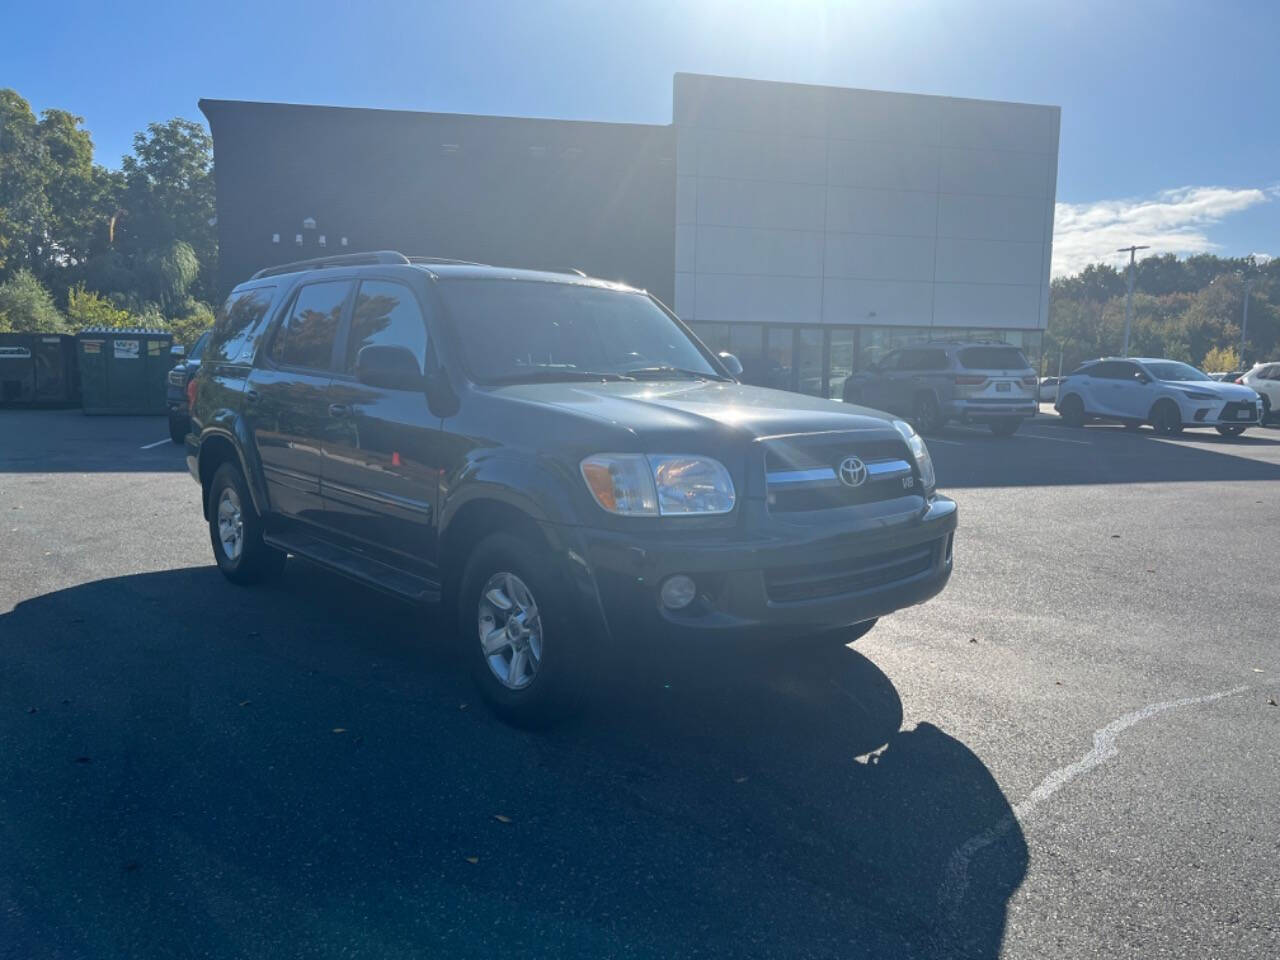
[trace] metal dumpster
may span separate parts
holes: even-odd
[[[75,405],[79,399],[79,388],[75,338],[71,335],[13,332],[0,333],[0,405],[39,406]]]
[[[91,329],[77,334],[77,349],[84,413],[91,414],[165,415],[167,411],[165,377],[174,363],[170,353],[173,338],[170,332],[153,329]]]

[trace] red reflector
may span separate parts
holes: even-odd
[[[1032,376],[1022,377],[1022,383],[1027,386],[1035,386],[1038,382],[1036,377]]]
[[[986,383],[988,378],[984,376],[964,375],[957,375],[954,382],[958,385],[980,385]]]
[[[401,466],[401,459],[400,455],[397,451],[393,451],[391,461],[392,466]]]
[[[193,378],[188,384],[186,391],[189,409],[194,407],[197,391],[197,380]]]
[[[1244,381],[1243,378],[1236,378],[1234,382],[1240,385],[1244,385]]]

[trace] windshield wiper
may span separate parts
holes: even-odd
[[[678,367],[662,365],[626,370],[627,376],[637,379],[668,379],[683,378],[724,381],[726,378],[711,372],[701,371]]]
[[[524,383],[555,382],[587,382],[616,381],[634,379],[628,375],[616,373],[573,370],[569,369],[544,369],[509,375],[491,379],[485,382],[494,385]]]

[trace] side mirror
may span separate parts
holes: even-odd
[[[1151,378],[1145,374],[1139,373],[1137,377],[1138,382],[1144,384],[1148,384],[1151,382]]]
[[[181,344],[175,344],[171,345],[170,354],[172,357],[181,358],[185,356],[186,352],[185,347]]]
[[[743,373],[743,367],[739,359],[731,353],[727,352],[719,352],[718,357],[721,364],[730,375],[736,379],[740,377]]]
[[[406,347],[386,345],[367,345],[358,352],[356,364],[356,377],[362,383],[372,386],[401,390],[422,390],[425,383],[421,368],[414,354]]]

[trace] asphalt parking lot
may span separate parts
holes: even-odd
[[[1199,431],[1168,439],[1106,426],[1073,431],[1043,417],[1009,440],[955,427],[930,441],[942,487],[962,505],[955,576],[939,599],[888,618],[855,646],[803,655],[627,662],[578,721],[539,735],[506,729],[477,704],[439,625],[418,612],[292,560],[280,584],[248,591],[226,584],[214,568],[194,486],[160,418],[90,418],[64,411],[0,412],[0,958],[201,957],[1264,957],[1280,944],[1280,579],[1280,429],[1255,429],[1236,441]]]

